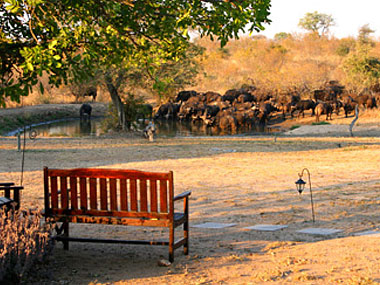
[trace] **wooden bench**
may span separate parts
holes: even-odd
[[[192,192],[187,192],[174,196],[173,172],[163,173],[128,170],[86,168],[72,169],[50,169],[44,167],[44,194],[45,210],[44,214],[46,218],[51,218],[56,222],[63,222],[60,227],[56,226],[57,234],[56,239],[63,242],[65,250],[69,248],[69,241],[86,242],[96,242],[157,245],[164,245],[169,247],[169,261],[173,262],[175,249],[184,246],[184,255],[189,253],[189,196]],[[78,223],[113,224],[132,226],[165,227],[169,228],[169,240],[162,241],[118,240],[83,238],[69,236],[69,222]],[[175,242],[175,228],[183,224],[184,237]],[[183,200],[183,212],[179,213],[174,212],[174,202]]]
[[[3,192],[3,196],[0,196],[0,208],[4,207],[9,208],[13,205],[14,205],[16,210],[20,209],[20,191],[24,188],[21,186],[15,186],[13,182],[2,182],[4,183],[0,183],[0,192]],[[12,197],[11,195],[11,190],[13,193]]]

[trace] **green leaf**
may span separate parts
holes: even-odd
[[[44,94],[44,87],[41,81],[40,84],[40,90],[41,94]]]

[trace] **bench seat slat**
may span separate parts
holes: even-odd
[[[99,216],[77,215],[68,216],[64,214],[62,215],[56,215],[52,218],[58,222],[63,222],[65,221],[77,223],[84,223],[107,224],[122,225],[135,226],[158,227],[169,227],[170,221],[166,219],[146,219],[127,217],[121,217]]]
[[[128,211],[128,195],[127,184],[127,180],[125,179],[121,179],[120,182],[120,209],[123,211]]]
[[[147,212],[148,210],[147,190],[147,180],[143,179],[141,180],[140,181],[140,211],[143,212]]]
[[[0,197],[0,208],[4,206],[10,205],[13,201],[14,202],[13,200],[6,197]]]
[[[151,198],[150,196],[151,202],[151,212],[156,213],[158,212],[158,203],[157,196],[158,198],[157,191],[157,181],[155,180],[151,180],[150,183],[150,192]]]
[[[86,178],[81,177],[80,180],[80,205],[81,209],[87,209],[88,202],[87,201],[87,185]]]
[[[70,190],[71,208],[76,209],[78,209],[78,194],[77,189],[78,191],[77,184],[77,178],[75,177],[70,177]]]
[[[170,219],[170,215],[167,213],[152,213],[141,212],[119,211],[113,211],[91,210],[87,210],[77,209],[79,210],[70,209],[64,210],[66,209],[58,209],[52,208],[47,215],[48,216],[59,215],[82,215],[95,216],[124,217],[144,218],[149,219]]]
[[[60,190],[61,200],[61,206],[63,209],[67,209],[68,207],[68,199],[67,182],[67,177],[60,177],[60,186],[61,192]]]
[[[130,191],[131,207],[131,211],[136,211],[138,210],[137,201],[137,183],[135,179],[130,179]]]
[[[158,180],[163,179],[168,179],[168,173],[145,172],[136,170],[128,170],[106,169],[82,168],[75,169],[48,169],[48,176],[57,176],[80,177],[90,177],[99,178],[122,179],[154,179]]]
[[[93,209],[97,209],[97,182],[96,178],[89,178],[90,194],[90,208]]]
[[[103,210],[107,210],[108,205],[107,198],[107,182],[105,178],[100,178],[100,203],[101,205],[100,209]]]
[[[110,178],[110,200],[111,210],[115,211],[116,210],[118,209],[117,200],[117,180],[112,178],[111,180]]]

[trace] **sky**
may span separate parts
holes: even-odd
[[[338,38],[352,36],[356,37],[361,26],[368,24],[371,29],[376,31],[370,36],[380,37],[380,0],[271,0],[271,14],[269,17],[273,22],[269,25],[265,25],[265,31],[258,33],[272,39],[275,34],[280,32],[295,33],[302,33],[306,31],[298,27],[299,20],[304,17],[306,13],[316,11],[320,13],[331,15],[336,24],[330,28],[330,34]]]

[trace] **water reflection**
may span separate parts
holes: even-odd
[[[196,122],[194,123],[190,122],[168,121],[165,120],[161,121],[155,121],[156,131],[156,137],[179,137],[202,136],[238,135],[254,135],[267,134],[271,132],[266,126],[258,126],[251,128],[240,128],[234,133],[227,131],[223,132],[216,127],[207,127],[201,122]],[[74,137],[87,136],[98,136],[103,133],[101,126],[104,118],[93,118],[90,120],[82,120],[76,119],[57,121],[33,126],[33,129],[37,131],[39,137],[62,136]],[[143,130],[148,122],[142,122],[138,124],[138,129]],[[7,135],[16,135],[17,131],[13,132]]]
[[[67,120],[38,125],[33,127],[37,132],[40,137],[60,136],[78,137],[81,136],[99,136],[101,133],[101,126],[102,118],[94,118],[90,120],[81,120],[77,119]]]
[[[235,132],[227,131],[223,131],[216,127],[209,127],[199,121],[193,122],[195,123],[190,122],[168,121],[165,120],[161,121],[155,121],[156,129],[157,129],[156,133],[158,137],[176,137],[199,136],[210,136],[233,135],[253,135],[266,134],[270,132],[268,128],[264,126],[258,126],[250,128],[240,128]]]

